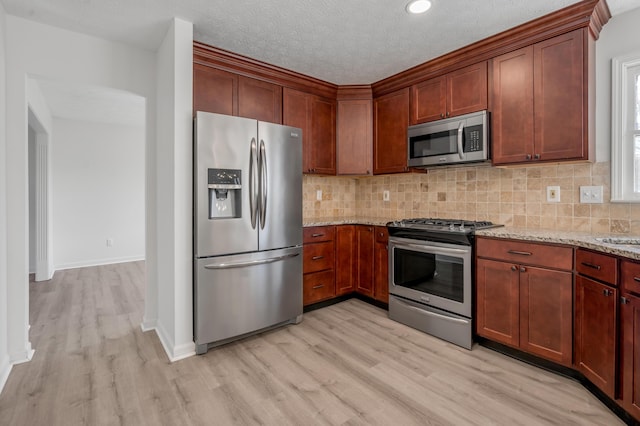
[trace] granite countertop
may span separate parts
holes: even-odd
[[[483,236],[499,238],[523,240],[522,241],[564,244],[591,249],[610,254],[626,257],[640,261],[640,236],[631,236],[616,234],[592,234],[577,232],[566,232],[554,230],[536,230],[521,228],[503,227],[475,231],[477,236]],[[617,239],[631,244],[614,244],[610,242],[604,242],[609,239],[615,240]]]
[[[565,244],[595,250],[636,260],[640,260],[640,236],[636,235],[604,234],[592,234],[581,232],[568,232],[553,230],[547,230],[505,227],[499,227],[476,231],[476,236],[484,236],[497,238],[512,239],[535,242]],[[351,217],[332,217],[304,218],[303,227],[355,224],[378,226],[384,226],[394,219],[356,216]],[[614,244],[610,242],[604,242],[608,239],[622,240],[631,244]]]

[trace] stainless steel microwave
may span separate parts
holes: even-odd
[[[424,167],[486,161],[490,159],[489,145],[488,111],[477,112],[408,127],[408,167]]]

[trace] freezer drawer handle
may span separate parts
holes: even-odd
[[[267,259],[257,260],[245,262],[229,263],[224,263],[205,265],[204,268],[217,270],[218,269],[226,269],[246,267],[255,266],[265,264],[272,263],[299,256],[299,252],[287,255],[279,256]]]
[[[469,322],[468,320],[460,319],[424,310],[406,303],[400,300],[396,299],[398,303],[406,307],[416,311],[419,313],[424,315],[438,318],[457,323],[466,324]]]

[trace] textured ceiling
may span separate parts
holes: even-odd
[[[372,83],[438,56],[576,2],[571,0],[432,0],[433,7],[425,15],[411,16],[405,12],[406,0],[119,0],[1,0],[7,13],[71,30],[131,44],[153,50],[157,48],[172,18],[176,16],[194,23],[194,39],[228,50],[337,84],[361,84]],[[613,15],[640,6],[640,0],[607,0]]]

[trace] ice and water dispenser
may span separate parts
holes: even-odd
[[[242,186],[241,183],[241,170],[229,169],[208,169],[209,216],[209,219],[230,218],[236,218],[241,217],[242,210],[241,205]]]

